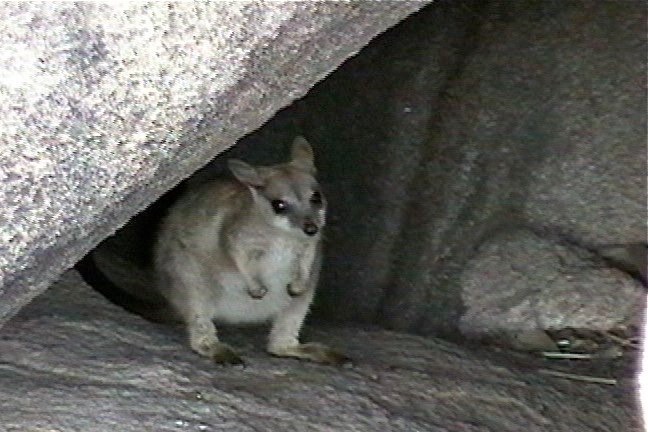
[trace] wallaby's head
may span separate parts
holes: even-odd
[[[302,137],[297,137],[294,141],[292,147],[291,158],[289,162],[272,166],[252,166],[242,161],[233,159],[228,161],[229,168],[235,177],[250,189],[258,209],[270,224],[281,229],[292,232],[299,236],[315,237],[322,229],[325,223],[326,211],[326,200],[315,177],[316,172],[313,151],[309,143]]]

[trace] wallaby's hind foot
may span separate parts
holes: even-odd
[[[224,343],[216,341],[205,341],[197,346],[193,347],[196,352],[201,355],[212,359],[215,363],[225,365],[243,365],[244,363],[240,356],[235,351],[232,347]]]
[[[318,363],[339,366],[351,362],[351,359],[342,353],[335,350],[321,343],[306,343],[278,349],[269,349],[270,354],[279,357],[286,357],[312,361]]]
[[[219,347],[215,350],[211,357],[215,363],[223,365],[240,365],[244,366],[245,364],[243,360],[232,348],[225,344],[219,342]]]
[[[219,364],[241,365],[245,363],[240,357],[229,345],[219,341],[216,335],[216,330],[212,322],[208,321],[196,321],[189,326],[190,345],[194,351],[203,356],[210,358]]]

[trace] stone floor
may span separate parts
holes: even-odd
[[[258,329],[224,329],[223,338],[238,347],[248,363],[245,368],[219,367],[187,350],[181,329],[151,324],[112,305],[92,291],[75,272],[68,272],[50,289],[23,310],[0,331],[0,430],[5,431],[306,431],[570,431],[639,431],[640,422],[634,396],[636,388],[632,372],[618,371],[618,385],[584,383],[543,375],[538,368],[555,366],[530,357],[461,346],[452,343],[373,329],[310,327],[305,331],[305,339],[324,341],[345,350],[354,360],[352,367],[336,368],[272,357],[262,351],[264,334]]]

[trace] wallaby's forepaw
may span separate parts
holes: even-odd
[[[248,288],[247,293],[254,299],[261,299],[267,294],[268,290],[267,288],[261,285],[258,286],[253,288]]]
[[[349,362],[352,360],[342,353],[335,350],[321,343],[307,343],[294,346],[277,349],[269,349],[270,354],[279,357],[287,357],[313,361],[314,362],[339,366]]]
[[[301,295],[305,293],[305,290],[303,289],[304,285],[303,284],[289,283],[286,288],[287,289],[287,293],[292,297],[296,297]]]

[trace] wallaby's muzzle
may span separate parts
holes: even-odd
[[[319,230],[317,225],[315,223],[311,222],[305,222],[303,226],[303,229],[304,233],[310,236],[317,234],[318,230]]]

